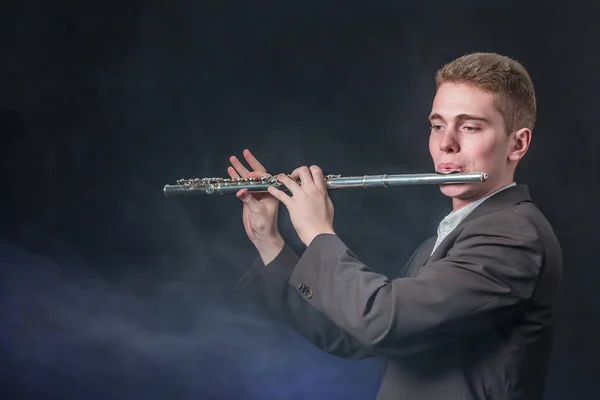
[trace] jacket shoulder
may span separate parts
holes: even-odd
[[[543,248],[557,250],[560,257],[560,245],[556,235],[549,221],[540,209],[533,202],[528,201],[515,204],[480,215],[470,221],[463,228],[467,231],[484,229],[486,231],[503,231],[507,233],[513,232],[519,236],[526,233],[531,237],[534,235],[541,244]]]

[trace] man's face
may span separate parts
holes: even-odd
[[[449,184],[440,186],[442,193],[453,199],[454,210],[460,208],[512,182],[514,163],[509,158],[513,141],[506,137],[505,125],[501,115],[493,105],[494,95],[469,85],[449,83],[444,83],[439,88],[434,99],[430,116],[431,128],[429,147],[436,171],[484,172],[488,173],[488,180],[484,183]]]

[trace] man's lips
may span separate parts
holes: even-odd
[[[437,167],[438,172],[442,172],[446,173],[451,172],[463,172],[465,168],[457,164],[447,163],[442,163]]]

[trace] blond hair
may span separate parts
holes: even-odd
[[[495,94],[494,105],[503,117],[507,133],[508,134],[522,128],[533,130],[537,114],[535,93],[531,79],[526,69],[518,62],[508,57],[494,53],[483,53],[479,52],[465,55],[443,66],[437,73],[435,77],[436,89],[444,83],[459,83],[472,85],[484,91]]]

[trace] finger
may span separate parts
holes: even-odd
[[[243,154],[246,160],[250,166],[254,171],[266,172],[265,168],[248,149],[243,150]]]
[[[292,198],[282,191],[270,185],[267,189],[270,194],[282,203],[287,207],[289,206],[289,203],[291,199]]]
[[[310,189],[314,187],[315,185],[311,172],[306,165],[295,170],[294,172],[298,172],[297,173],[300,179],[301,185],[302,187],[306,189]]]
[[[227,171],[231,179],[240,178],[239,174],[237,172],[234,168],[230,166],[230,167],[227,168]]]
[[[280,174],[278,175],[277,176],[277,180],[282,184],[286,186],[291,193],[293,195],[297,194],[301,189],[299,185],[293,180],[289,177],[284,174]]]
[[[292,180],[297,181],[300,179],[300,170],[303,168],[307,168],[305,167],[299,167],[295,169],[289,175],[289,176]]]
[[[248,177],[252,178],[271,177],[271,175],[265,172],[255,171],[251,171],[248,173]]]
[[[256,171],[252,171],[248,172],[248,177],[251,178],[271,177],[271,175],[270,174]],[[231,179],[241,178],[239,174],[237,172],[233,167],[228,167],[227,171]]]
[[[248,177],[248,173],[249,173],[248,169],[242,164],[236,156],[231,156],[229,159],[233,167],[239,175],[238,177]]]
[[[310,166],[310,171],[312,175],[314,183],[318,188],[323,190],[327,190],[327,186],[325,180],[322,169],[315,165]]]

